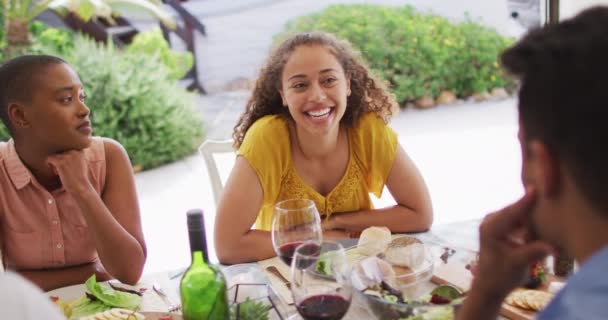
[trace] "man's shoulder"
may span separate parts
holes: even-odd
[[[578,272],[571,277],[564,288],[556,296],[546,309],[539,315],[538,320],[557,319],[584,319],[586,320],[605,319],[608,314],[608,278],[606,275],[606,268],[608,268],[608,247],[602,250],[592,257],[586,264],[582,265]]]
[[[537,317],[538,320],[551,320],[555,319],[574,320],[605,320],[608,313],[608,284],[608,278],[604,277],[596,282],[592,283],[579,284],[575,286],[566,286]]]

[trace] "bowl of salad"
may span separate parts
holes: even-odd
[[[428,319],[447,320],[454,319],[454,311],[461,302],[461,292],[453,286],[437,286],[430,282],[433,272],[435,259],[431,252],[430,248],[418,240],[404,237],[393,240],[387,249],[381,254],[364,258],[358,261],[353,267],[351,273],[351,284],[359,299],[365,301],[376,317],[380,319],[397,319],[420,320]]]
[[[375,290],[378,294],[371,294],[368,292],[356,291],[359,298],[366,302],[372,312],[378,319],[397,320],[451,320],[455,319],[455,313],[462,303],[462,294],[459,292],[450,293],[448,298],[443,298],[435,292],[444,291],[446,287],[450,287],[449,291],[456,290],[449,286],[440,286],[426,294],[414,299],[407,299],[399,298],[400,292],[383,286]]]

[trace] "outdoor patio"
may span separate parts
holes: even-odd
[[[524,192],[519,181],[520,153],[517,138],[515,98],[506,100],[446,106],[426,111],[406,110],[394,118],[392,125],[399,135],[400,142],[419,167],[430,189],[435,211],[435,226],[452,222],[477,219],[517,198]],[[136,178],[140,201],[144,230],[149,253],[144,273],[184,267],[189,264],[190,256],[187,237],[185,213],[188,209],[198,207],[205,211],[208,234],[212,234],[215,210],[213,195],[202,156],[194,155],[176,163],[137,174]],[[218,167],[222,178],[227,177],[233,163],[229,156],[219,156]],[[390,194],[386,191],[376,204],[380,205],[389,203]],[[201,103],[210,100],[217,103],[217,98],[203,97]],[[226,99],[237,109],[234,96]],[[454,243],[459,243],[459,239],[448,239]],[[213,245],[209,242],[209,248],[213,251]],[[230,132],[229,128],[224,128],[224,132]]]
[[[402,145],[419,167],[430,189],[435,211],[435,226],[457,221],[477,219],[517,198],[523,192],[519,180],[520,154],[516,136],[516,99],[480,102],[469,101],[427,110],[406,109],[394,118],[391,125],[397,132]],[[248,0],[237,4],[218,1],[190,1],[185,4],[205,25],[209,36],[197,38],[199,75],[210,94],[199,97],[196,105],[205,122],[207,139],[230,139],[233,127],[249,95],[247,90],[224,91],[231,82],[247,79],[253,79],[272,43],[272,36],[280,31],[286,21],[294,17],[319,10],[333,3],[358,3],[362,1],[276,1]],[[144,273],[179,268],[188,265],[190,260],[186,228],[185,212],[192,207],[205,209],[208,234],[212,234],[215,211],[213,196],[203,158],[197,154],[181,161],[136,175],[144,229],[149,253]],[[522,28],[509,18],[506,1],[499,0],[480,2],[471,0],[457,5],[439,1],[408,1],[421,10],[431,10],[456,20],[463,19],[465,12],[505,34],[515,36],[522,32]],[[233,159],[224,155],[218,163],[220,174],[225,179],[229,173]],[[403,4],[403,1],[379,0],[372,3],[391,5]],[[376,201],[377,205],[387,204],[391,195],[386,191],[382,198]],[[449,239],[457,244],[460,239]]]
[[[516,136],[517,119],[515,97],[478,101],[472,98],[426,110],[420,110],[409,107],[393,118],[391,125],[398,134],[401,144],[418,166],[430,189],[435,211],[434,225],[438,227],[453,222],[477,219],[515,199],[522,191],[519,179],[520,154]],[[384,0],[366,1],[344,0],[308,1],[282,0],[244,0],[231,2],[216,0],[191,0],[181,4],[204,25],[206,36],[195,34],[197,71],[198,77],[209,94],[195,96],[195,110],[201,115],[206,139],[226,139],[231,137],[232,130],[247,101],[251,86],[272,45],[273,37],[283,31],[287,22],[297,17],[321,11],[330,5],[366,3],[391,6],[413,5],[418,12],[431,12],[445,17],[453,23],[468,19],[493,28],[501,35],[518,37],[524,30],[511,17],[506,0],[483,1],[465,0],[457,5],[443,1],[408,1]],[[175,269],[188,265],[190,261],[185,220],[185,211],[197,207],[205,210],[208,235],[213,235],[215,204],[203,158],[198,155],[192,155],[176,162],[136,174],[143,226],[148,248],[148,257],[144,273]],[[144,155],[130,152],[134,167],[147,169],[180,157],[166,158],[168,151],[188,155],[190,148],[184,152],[175,150],[189,144],[186,140],[172,140],[177,136],[161,135],[167,143],[174,142],[165,154]],[[158,26],[157,20],[138,15],[126,17],[142,32]],[[179,124],[171,130],[183,132],[194,139],[188,130],[200,126],[197,122],[187,122],[197,117],[183,115],[182,120],[169,120]],[[162,105],[150,106],[155,100],[148,100],[140,110],[160,108],[187,95],[164,92]],[[225,179],[231,170],[233,154],[218,160],[220,175]],[[142,143],[166,144],[137,136],[137,140],[121,141],[127,149],[135,149]],[[377,206],[386,205],[391,197],[386,191],[382,198],[375,201]],[[173,49],[183,50],[184,46],[174,35],[171,39]],[[126,86],[115,83],[108,100]],[[125,103],[102,100],[104,104],[121,108]],[[135,72],[142,75],[138,81],[143,81],[151,75]],[[109,75],[120,73],[120,67],[116,67]],[[82,70],[91,70],[91,66],[81,65]],[[132,118],[127,123],[138,122],[139,118]],[[97,105],[101,101],[93,99],[91,103]],[[163,122],[162,116],[156,120],[147,120]],[[460,239],[448,239],[456,243]],[[111,68],[112,64],[101,68]],[[213,242],[208,247],[213,250]]]

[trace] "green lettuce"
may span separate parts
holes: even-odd
[[[441,307],[431,308],[427,311],[422,314],[406,317],[408,318],[400,318],[400,320],[454,320],[454,311],[452,306],[447,306],[445,307]]]
[[[112,308],[100,301],[92,301],[84,295],[71,303],[71,310],[70,319],[79,319],[82,317],[106,311]]]
[[[106,285],[103,285],[97,282],[95,275],[92,275],[85,283],[87,290],[100,301],[109,306],[134,310],[138,310],[142,302],[142,298],[138,295],[126,292],[118,291]]]

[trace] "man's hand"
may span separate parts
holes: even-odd
[[[533,230],[531,222],[531,214],[536,198],[535,190],[528,190],[526,194],[518,201],[500,211],[487,215],[480,227],[480,254],[473,286],[473,290],[479,290],[489,297],[493,297],[501,300],[513,289],[524,282],[531,266],[534,262],[543,258],[552,251],[551,246],[545,243],[532,238]]]
[[[74,194],[86,191],[91,185],[88,176],[88,165],[83,151],[79,150],[73,150],[47,157],[47,161],[60,178],[63,186],[69,194]]]
[[[524,281],[532,263],[541,259],[553,250],[550,246],[533,238],[531,216],[536,198],[535,190],[527,190],[526,195],[515,203],[487,216],[480,226],[480,253],[474,280],[469,294],[462,308],[457,314],[457,320],[477,319],[476,320],[496,319],[498,315],[502,302],[509,292]]]

